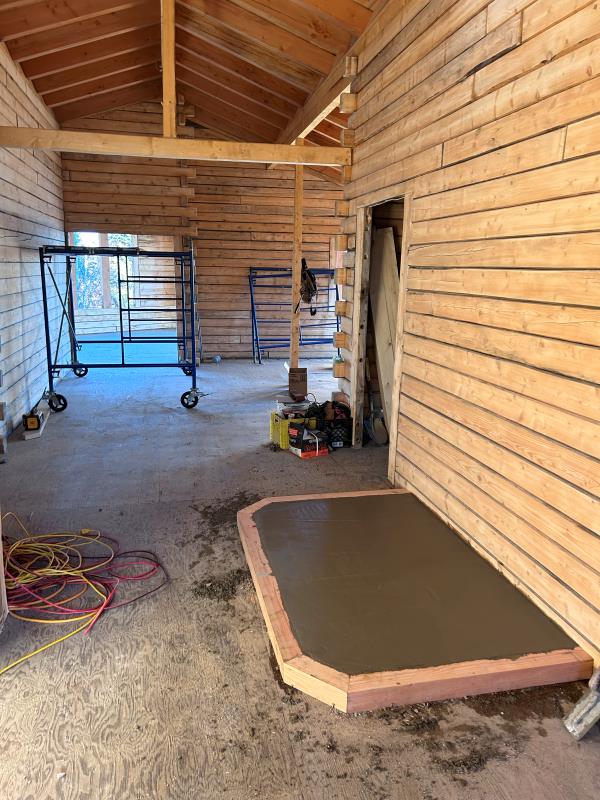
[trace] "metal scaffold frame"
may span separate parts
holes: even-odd
[[[262,312],[274,307],[291,311],[291,300],[261,300],[257,293],[258,289],[276,290],[284,292],[291,298],[292,283],[291,285],[292,272],[289,268],[251,267],[249,271],[249,285],[251,309],[253,352],[252,357],[254,363],[262,364],[263,351],[290,348],[290,336],[289,332],[284,336],[261,336],[259,324],[290,326],[290,313],[284,318],[267,318],[260,316]],[[332,319],[300,323],[299,347],[307,347],[325,344],[333,344],[332,336],[304,335],[307,329],[325,329],[340,330],[340,319],[335,313],[335,303],[339,298],[338,285],[332,282],[334,275],[334,269],[311,269],[316,279],[327,277],[327,285],[319,284],[319,294],[326,293],[327,299],[324,303],[317,302],[313,308],[318,312],[332,313]],[[289,278],[289,283],[272,283],[275,279]],[[305,315],[310,312],[309,308],[304,306],[299,309]],[[331,302],[332,292],[335,300]]]
[[[42,246],[39,251],[48,377],[48,386],[45,396],[52,411],[63,411],[67,405],[66,398],[55,391],[55,381],[61,370],[72,370],[77,377],[84,377],[90,369],[168,367],[178,367],[191,378],[192,387],[181,395],[181,404],[189,409],[197,405],[200,395],[197,385],[197,361],[195,295],[195,265],[192,251],[149,251],[136,248],[108,247],[78,247],[77,246]],[[80,361],[78,356],[82,346],[77,334],[75,313],[74,276],[76,257],[89,255],[115,257],[117,268],[119,330],[117,338],[85,338],[84,345],[120,345],[120,361],[99,363]],[[175,343],[178,348],[178,361],[135,362],[127,360],[125,344],[160,344]],[[154,300],[154,297],[139,297],[140,287],[150,285],[175,286],[177,299],[175,308],[131,304],[141,300]],[[138,259],[138,265],[143,258],[174,259],[174,275],[156,275],[132,274],[130,267],[132,258]],[[153,318],[152,313],[173,313],[173,323],[178,325],[176,335],[133,335],[132,326],[139,322],[152,323],[164,322],[164,317]],[[49,291],[54,293],[60,307],[56,342],[52,340],[49,309]],[[53,257],[66,256],[64,289],[62,289],[53,266]],[[70,361],[60,360],[63,337],[68,335],[70,348]],[[137,316],[143,313],[151,316]]]

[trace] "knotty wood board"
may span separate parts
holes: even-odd
[[[342,710],[364,710],[394,703],[417,702],[578,679],[591,674],[592,661],[573,641],[413,495],[402,490],[266,499],[238,513],[238,526],[265,620],[284,681]]]
[[[367,207],[413,193],[414,218],[406,246],[406,305],[398,326],[407,365],[401,364],[395,399],[399,412],[388,473],[393,485],[409,488],[464,537],[600,663],[600,619],[595,552],[600,514],[598,470],[600,262],[600,187],[597,170],[600,74],[600,7],[584,2],[477,0],[406,0],[402,11],[412,22],[395,28],[387,45],[373,37],[359,55],[359,71],[351,86],[359,105],[349,121],[354,143],[351,181],[344,189],[349,212],[344,229]],[[356,342],[362,333],[354,318],[345,329]],[[350,371],[349,396],[356,395],[355,370]],[[481,504],[483,486],[490,497]]]
[[[395,346],[397,320],[399,280],[393,227],[376,229],[373,236],[369,290],[374,332],[378,378],[386,426],[390,429],[394,372]]]

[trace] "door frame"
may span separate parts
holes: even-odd
[[[369,297],[370,263],[372,236],[373,209],[389,202],[404,201],[404,212],[400,258],[398,304],[396,337],[394,349],[394,373],[392,393],[392,408],[389,440],[388,479],[393,486],[395,479],[398,439],[398,419],[400,408],[400,394],[402,374],[402,358],[404,346],[404,323],[408,268],[407,264],[412,222],[412,189],[400,194],[395,194],[385,200],[357,208],[356,242],[353,301],[352,352],[350,377],[351,385],[350,403],[354,422],[353,429],[353,446],[362,446],[365,387],[364,372],[364,360],[366,356],[366,340]]]

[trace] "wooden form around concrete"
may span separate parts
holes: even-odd
[[[0,147],[31,149],[62,152],[172,159],[185,159],[197,161],[218,161],[260,163],[275,161],[279,163],[330,166],[342,166],[351,164],[351,150],[347,148],[313,146],[297,147],[292,145],[214,140],[182,139],[141,135],[102,134],[78,131],[19,127],[0,126]]]
[[[254,515],[260,509],[269,504],[332,498],[406,493],[404,489],[379,490],[281,497],[264,499],[238,512],[237,518],[239,533],[274,653],[284,682],[337,709],[349,713],[372,710],[393,705],[402,705],[566,682],[589,678],[593,668],[593,659],[579,647],[526,655],[516,658],[477,660],[440,666],[353,675],[348,675],[305,656],[293,634],[276,579],[262,546]]]

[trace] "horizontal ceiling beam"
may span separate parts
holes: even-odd
[[[309,146],[297,147],[292,145],[205,140],[190,140],[148,136],[136,136],[91,132],[0,126],[0,147],[35,149],[51,151],[107,155],[210,161],[299,164],[329,166],[343,166],[351,164],[351,152],[350,148]]]

